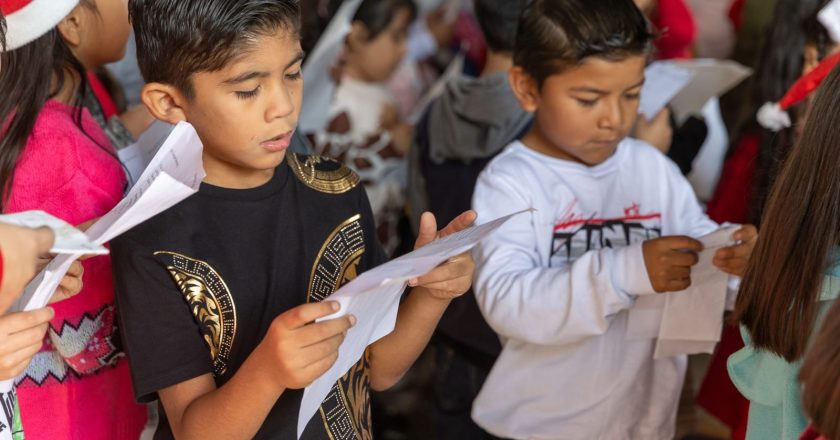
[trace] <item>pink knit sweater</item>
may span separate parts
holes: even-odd
[[[91,258],[84,262],[83,290],[76,297],[52,305],[56,313],[42,348],[17,384],[22,421],[27,439],[124,439],[137,440],[146,420],[145,408],[135,404],[129,376],[128,364],[121,349],[117,331],[110,257]],[[106,136],[87,111],[83,110],[82,125],[84,132],[74,122],[74,108],[51,99],[44,107],[16,167],[7,212],[40,209],[76,225],[103,216],[121,200],[125,182],[124,173]]]

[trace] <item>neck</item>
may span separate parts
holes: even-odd
[[[553,158],[579,163],[585,165],[587,165],[579,159],[567,153],[551,143],[551,141],[544,136],[538,121],[535,121],[530,131],[520,140],[525,146],[534,151]]]
[[[218,187],[230,189],[251,189],[259,187],[269,182],[274,175],[275,169],[260,170],[256,170],[252,168],[241,167],[216,158],[212,156],[205,150],[203,157],[203,164],[206,174],[206,176],[203,182]]]
[[[365,74],[363,70],[357,64],[350,62],[346,63],[341,70],[341,74],[362,82],[375,82]]]
[[[64,80],[60,89],[56,89],[60,82],[57,75],[54,75],[51,81],[51,90],[57,91],[53,99],[54,99],[67,105],[73,105],[81,82],[81,79],[76,72],[68,69],[63,70]]]
[[[484,69],[481,74],[482,78],[496,73],[509,71],[513,66],[513,60],[512,55],[508,52],[499,52],[490,50],[488,53]]]

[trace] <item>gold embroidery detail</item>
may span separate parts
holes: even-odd
[[[318,164],[329,162],[336,162],[330,159],[318,156],[307,156],[302,164],[301,157],[294,153],[290,153],[285,157],[289,162],[289,166],[297,178],[307,186],[317,191],[332,194],[343,194],[357,186],[360,181],[360,177],[354,172],[342,164],[338,169],[331,171],[326,171],[318,169]]]
[[[331,440],[367,440],[372,438],[369,389],[369,353],[366,352],[356,365],[334,384],[330,392],[321,405],[319,413],[325,430]],[[356,215],[343,222],[331,232],[318,253],[311,271],[307,301],[321,301],[358,275],[358,266],[365,251],[365,244],[360,215]]]
[[[320,249],[311,271],[308,287],[307,302],[320,301],[333,293],[344,284],[357,277],[357,268],[365,251],[364,236],[360,221],[361,216],[357,214],[343,222],[333,230]]]
[[[190,258],[180,254],[160,251],[153,255],[158,256],[165,256],[170,257],[166,267],[177,284],[190,307],[191,311],[197,322],[201,325],[203,337],[208,346],[213,363],[214,376],[221,377],[227,370],[227,366],[230,361],[232,346],[236,333],[237,320],[235,306],[229,290],[221,276],[206,262]]]

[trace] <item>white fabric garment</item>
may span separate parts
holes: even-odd
[[[670,160],[644,142],[625,139],[611,158],[593,168],[539,154],[516,141],[491,162],[479,178],[472,203],[481,221],[526,208],[537,208],[532,214],[516,217],[476,248],[477,278],[474,287],[479,306],[490,325],[501,337],[504,349],[473,406],[472,416],[478,424],[496,436],[518,439],[656,440],[673,438],[676,412],[686,368],[686,356],[653,360],[654,339],[629,340],[626,336],[628,312],[638,296],[654,294],[643,259],[642,241],[662,235],[686,235],[698,237],[715,230],[718,226],[704,214],[687,180]]]

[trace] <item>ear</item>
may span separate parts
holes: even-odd
[[[144,104],[152,115],[157,119],[174,125],[182,121],[186,121],[186,106],[188,102],[182,93],[176,88],[170,85],[159,83],[148,83],[143,88],[141,92],[141,99]]]
[[[82,9],[84,6],[80,4],[75,7],[65,18],[61,20],[57,26],[57,30],[62,38],[71,48],[75,48],[81,44],[85,17],[84,18]]]
[[[509,71],[508,80],[513,91],[522,108],[527,112],[533,113],[537,110],[540,98],[539,88],[535,79],[521,67],[515,66]]]
[[[351,29],[347,36],[346,40],[351,51],[361,45],[365,44],[369,39],[369,32],[366,26],[362,22],[358,21],[354,21],[351,26]]]

